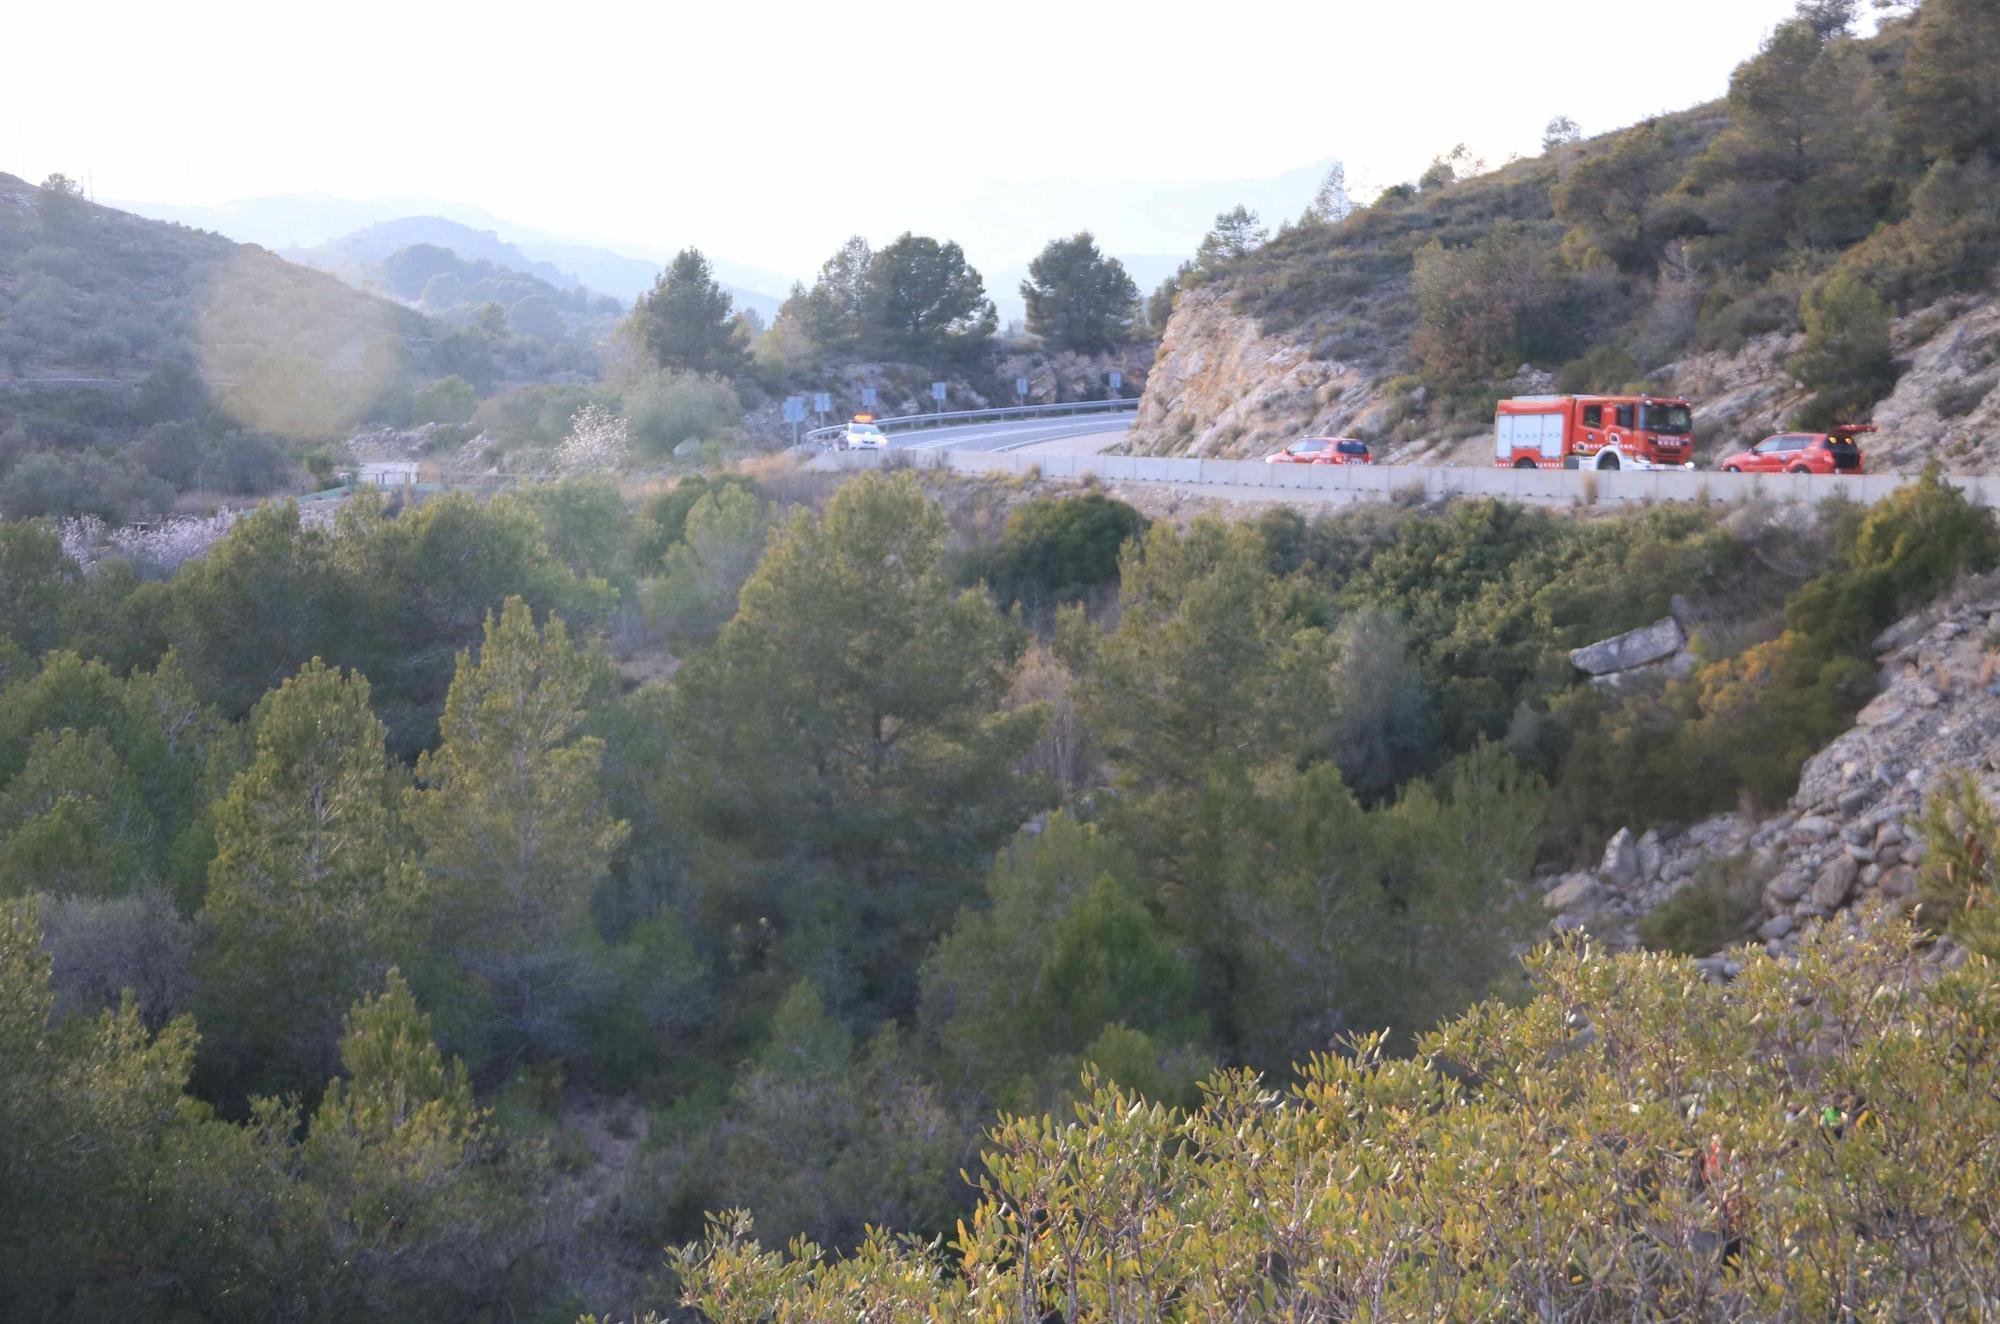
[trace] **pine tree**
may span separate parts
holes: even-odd
[[[200,1018],[236,1074],[264,1088],[317,1089],[332,1071],[335,1041],[344,1009],[408,949],[421,895],[421,878],[401,847],[392,807],[394,778],[384,749],[385,729],[371,712],[366,678],[337,671],[315,659],[256,706],[252,719],[256,752],[217,810],[206,911],[214,936],[201,967]]]
[[[1983,151],[1990,156],[2000,138],[2000,11],[1985,0],[1927,0],[1918,11],[1908,57],[1903,66],[1897,103],[1904,134],[1928,154],[1967,160]]]
[[[863,237],[853,236],[823,264],[812,288],[795,296],[788,304],[794,308],[809,339],[819,350],[870,353],[875,329],[870,323],[868,301],[868,279],[875,255]]]
[[[147,1199],[159,1136],[181,1113],[196,1040],[193,1022],[178,1019],[156,1038],[148,1036],[135,1003],[97,1018],[79,1017],[54,1025],[49,963],[32,905],[0,902],[0,1192],[0,1318],[26,1319],[72,1318],[80,1289],[90,1283],[107,1296],[135,1260],[142,1263],[149,1225],[161,1217]]]
[[[1302,219],[1308,224],[1333,224],[1343,219],[1354,211],[1354,204],[1347,187],[1347,180],[1344,162],[1336,161],[1330,165]]]
[[[32,740],[24,770],[0,789],[0,896],[34,889],[50,895],[101,898],[124,895],[151,882],[158,855],[158,826],[141,798],[137,782],[102,731],[65,729],[58,733],[43,731]]]
[[[1026,303],[1028,330],[1054,347],[1082,353],[1100,353],[1130,339],[1139,290],[1118,260],[1101,255],[1091,234],[1085,230],[1069,238],[1050,241],[1030,265],[1029,278],[1021,283],[1020,291]]]
[[[1268,230],[1260,226],[1258,214],[1240,204],[1231,210],[1217,215],[1214,226],[1198,246],[1194,265],[1206,275],[1214,276],[1243,259],[1267,240]]]
[[[1892,310],[1857,274],[1842,269],[1808,292],[1800,307],[1806,335],[1803,349],[1790,366],[1800,381],[1818,393],[1795,421],[1801,426],[1828,426],[1856,419],[1893,386],[1897,372],[1891,352]]]
[[[503,1056],[561,1051],[576,1032],[573,1017],[595,994],[598,979],[590,901],[628,830],[604,810],[596,782],[603,742],[579,734],[599,668],[594,656],[573,644],[561,619],[552,615],[539,630],[525,601],[510,597],[497,617],[488,616],[479,653],[461,652],[441,723],[442,745],[419,758],[416,786],[406,796],[406,818],[422,843],[423,864],[438,894],[436,940],[476,1000],[486,1053]]]
[[[997,313],[986,295],[981,275],[966,262],[961,245],[906,233],[872,256],[866,280],[866,319],[883,352],[901,355],[920,363],[935,364],[985,343],[997,328]]]
[[[343,1074],[329,1083],[296,1155],[301,1191],[316,1216],[309,1232],[339,1253],[310,1263],[308,1270],[321,1317],[462,1318],[479,1311],[511,1262],[530,1252],[540,1235],[525,1198],[541,1181],[533,1149],[512,1152],[488,1126],[488,1113],[476,1105],[465,1064],[442,1054],[432,1038],[431,1025],[399,971],[390,970],[383,991],[356,1004],[347,1016],[339,1048]]]
[[[672,721],[677,746],[666,789],[679,824],[703,850],[701,897],[718,926],[769,919],[785,930],[813,928],[861,976],[865,995],[908,1005],[915,963],[955,908],[973,861],[992,850],[1030,813],[1040,791],[1012,770],[1043,720],[1038,709],[1001,710],[1022,640],[982,591],[958,592],[951,583],[948,524],[911,475],[864,476],[840,488],[821,519],[801,510],[774,539],[711,654],[692,659],[676,679]]]
[[[1881,157],[1882,140],[1869,126],[1879,111],[1879,90],[1863,55],[1849,38],[1826,31],[1807,16],[1778,25],[1758,55],[1735,70],[1727,99],[1731,124],[1691,166],[1682,184],[1708,225],[1699,247],[1706,254],[1765,270],[1778,264],[1787,246],[1833,247],[1864,237],[1879,217],[1880,197],[1867,186]]]
[[[724,376],[738,376],[748,367],[748,352],[734,323],[732,299],[714,278],[709,262],[698,249],[682,249],[658,279],[652,291],[640,299],[635,314],[645,342],[661,366]]]

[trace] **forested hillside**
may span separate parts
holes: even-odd
[[[1545,153],[1490,170],[1461,151],[1441,155],[1417,183],[1395,187],[1354,213],[1314,212],[1264,243],[1242,242],[1197,260],[1181,281],[1135,439],[1148,450],[1242,455],[1303,433],[1358,433],[1394,457],[1488,459],[1455,444],[1489,425],[1496,397],[1532,391],[1647,389],[1696,397],[1703,461],[1778,429],[1873,417],[1884,426],[1873,447],[1884,466],[1914,468],[1935,457],[1957,470],[1982,471],[1995,461],[1986,438],[2000,419],[2000,318],[1992,289],[2000,248],[2000,176],[1991,148],[2000,130],[2000,15],[1976,0],[1890,6],[1877,35],[1852,36],[1861,7],[1852,0],[1808,0],[1736,72],[1727,99],[1581,142],[1571,121],[1552,123]]]
[[[39,188],[0,174],[0,516],[95,514],[112,522],[159,516],[188,491],[226,500],[299,485],[307,471],[325,477],[333,454],[359,424],[422,421],[432,383],[447,379],[468,396],[465,411],[505,379],[546,377],[566,366],[549,346],[486,319],[453,328],[247,245],[94,205],[60,176]]]
[[[1415,1166],[1347,1185],[1356,1200],[1455,1201],[1451,1153],[1511,1164],[1493,1199],[1527,1198],[1536,1169],[1509,1159],[1573,1116],[1595,1137],[1574,1211],[1605,1189],[1665,1202],[1640,1155],[1680,1134],[1688,1093],[1708,1100],[1748,1182],[1779,1152],[1767,1066],[1724,1084],[1728,1043],[1808,1034],[1759,1012],[1799,977],[1859,990],[1895,957],[1827,954],[1815,974],[1749,973],[1692,1018],[1665,1009],[1697,991],[1687,967],[1544,958],[1538,1000],[1450,1031],[1449,1078],[1402,1056],[1481,998],[1530,996],[1517,959],[1546,930],[1537,881],[1598,850],[1613,826],[1685,821],[1740,800],[1772,803],[1873,691],[1867,642],[1897,617],[2000,561],[1994,520],[1931,480],[1863,513],[1680,508],[1590,520],[1488,504],[1156,525],[1099,494],[1027,500],[997,530],[956,524],[911,474],[861,476],[832,491],[738,473],[691,478],[634,508],[607,482],[578,479],[481,504],[450,496],[398,511],[358,496],[329,524],[267,506],[167,577],[36,522],[0,525],[0,980],[8,988],[0,1035],[0,1178],[33,1197],[0,1208],[0,1313],[71,1318],[561,1318],[694,1292],[717,1319],[733,1293],[828,1291],[720,1244],[668,1269],[660,1248],[701,1239],[705,1211],[750,1209],[764,1239],[861,1248],[871,1224],[975,1246],[963,1285],[921,1269],[899,1291],[955,1293],[1034,1255],[979,1198],[983,1182],[1021,1198],[1025,1161],[1072,1185],[1212,1127],[1280,1145],[1287,1117],[1239,1078],[1196,1118],[1088,1104],[1082,1133],[1024,1121],[982,1141],[998,1111],[1067,1111],[1107,1081],[1167,1108],[1196,1105],[1218,1069],[1256,1069],[1277,1089],[1316,1053],[1298,1096],[1353,1117],[1355,1162],[1392,1125]],[[1905,1004],[1937,1027],[1916,1049],[1878,1026],[1800,1095],[1885,1091],[1888,1060],[1912,1096],[1887,1112],[1951,1172],[1992,1173],[1982,1096],[1939,1096],[1934,1054],[1968,1053],[1991,991],[1982,964]],[[1578,681],[1564,650],[1657,618],[1679,593],[1708,662],[1687,678],[1611,693]],[[1986,914],[1983,800],[1941,804],[1939,913]],[[1578,1224],[1533,1272],[1629,1291],[1630,1247]],[[1237,1201],[1229,1158],[1202,1145],[1211,1170],[1148,1167],[1120,1189],[1188,1211],[1196,1185]],[[1495,1214],[1469,1238],[1463,1291],[1506,1302],[1515,1224]],[[1589,1093],[1528,1116],[1478,1081],[1534,1059]],[[1627,1131],[1596,1121],[1626,1106],[1597,1063],[1647,1076],[1649,1053],[1682,1062]],[[1758,1206],[1752,1217],[1820,1238],[1845,1215]],[[1570,1065],[1545,1055],[1577,1008],[1598,1042]],[[1953,1185],[1930,1206],[1976,1237],[1981,1197]],[[1229,1263],[1271,1265],[1262,1224],[1241,1223]],[[1363,1227],[1345,1263],[1379,1263],[1397,1234]],[[1082,1207],[1056,1192],[1038,1238],[1066,1237]],[[1248,1299],[1307,1288],[1226,1271]],[[1350,1036],[1377,1031],[1390,1062],[1346,1057]],[[1350,1163],[1335,1136],[1299,1163]],[[868,1253],[837,1281],[880,1284]],[[1805,1283],[1753,1255],[1762,1282]],[[1686,1238],[1718,1234],[1675,1204]],[[1991,1268],[1972,1249],[1953,1284]]]
[[[560,287],[542,278],[481,258],[468,258],[445,246],[414,242],[371,260],[363,256],[373,248],[330,245],[297,256],[330,270],[355,286],[414,306],[454,327],[477,324],[489,304],[501,308],[508,331],[553,345],[568,345],[578,352],[569,359],[572,367],[591,363],[593,346],[610,333],[627,310],[623,303],[576,286]]]

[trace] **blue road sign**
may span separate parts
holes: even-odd
[[[795,423],[803,421],[805,412],[803,397],[792,396],[785,399],[783,403],[783,421],[790,423]]]
[[[813,406],[816,413],[823,414],[829,412],[831,408],[831,397],[829,392],[815,392],[813,400]]]
[[[935,401],[942,402],[946,399],[946,384],[942,382],[934,382],[931,387],[931,391],[932,397]]]
[[[861,388],[861,404],[872,410],[878,403],[878,394],[876,388],[871,386]]]
[[[1110,388],[1115,391],[1122,388],[1122,372],[1114,370],[1109,373],[1108,377]]]

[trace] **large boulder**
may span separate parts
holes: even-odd
[[[1594,913],[1606,899],[1603,885],[1595,875],[1587,872],[1579,872],[1568,875],[1544,897],[1544,904],[1550,910],[1562,913],[1585,914]]]
[[[1649,625],[1572,651],[1569,658],[1578,669],[1592,676],[1603,676],[1666,660],[1680,651],[1685,643],[1685,635],[1679,622],[1671,615]]]
[[[1850,856],[1844,854],[1834,858],[1822,871],[1812,887],[1811,898],[1814,908],[1829,914],[1846,902],[1860,871],[1860,863]]]
[[[1794,869],[1786,869],[1773,877],[1764,885],[1763,898],[1767,911],[1774,913],[1787,909],[1805,895],[1811,885],[1808,878],[1802,873]]]
[[[1610,887],[1622,892],[1630,890],[1641,878],[1641,857],[1636,841],[1629,827],[1623,827],[1607,843],[1599,874]]]

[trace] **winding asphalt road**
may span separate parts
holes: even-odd
[[[915,450],[944,449],[987,451],[1009,451],[1048,441],[1084,435],[1124,434],[1130,427],[1134,418],[1129,412],[1113,415],[1082,415],[1066,417],[1006,421],[894,432],[889,434],[890,448]]]

